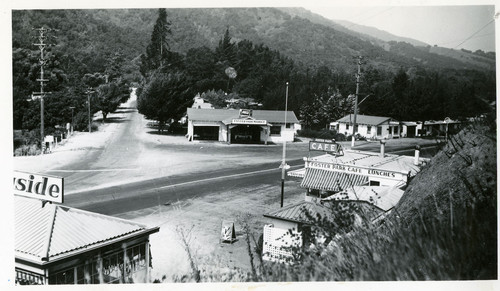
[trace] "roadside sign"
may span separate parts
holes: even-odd
[[[221,232],[221,236],[220,238],[221,242],[228,242],[232,243],[232,242],[236,241],[236,236],[235,232],[234,223],[233,221],[223,221],[222,224]]]
[[[27,172],[14,171],[13,176],[14,195],[24,196],[41,200],[59,203],[63,203],[64,193],[64,177],[51,176],[43,174],[25,173]]]
[[[44,137],[44,142],[54,143],[54,136],[52,135],[48,135]]]

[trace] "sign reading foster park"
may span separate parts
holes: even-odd
[[[377,169],[368,167],[358,166],[353,165],[349,164],[337,164],[329,163],[314,161],[309,161],[309,167],[312,168],[324,169],[348,173],[377,177],[385,178],[395,180],[407,181],[407,177],[408,173],[395,171]]]
[[[18,171],[14,171],[13,183],[14,189],[14,194],[27,197],[59,203],[63,203],[64,189],[64,182],[62,177],[51,176],[47,175],[28,173]]]

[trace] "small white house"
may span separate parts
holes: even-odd
[[[192,99],[194,100],[193,104],[191,108],[202,109],[212,109],[214,108],[212,104],[207,102],[201,97],[199,93]]]
[[[356,125],[355,134],[358,134],[368,139],[387,139],[400,137],[400,125],[398,121],[388,117],[371,116],[358,114],[356,118]],[[330,123],[330,129],[335,130],[339,133],[345,134],[347,136],[353,133],[354,114],[350,114],[334,122]]]

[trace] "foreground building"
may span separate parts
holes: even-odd
[[[149,282],[151,260],[150,256],[149,235],[159,231],[158,227],[149,228],[144,225],[121,219],[55,204],[49,204],[42,207],[42,202],[29,198],[15,197],[15,257],[16,283],[23,285],[66,284],[142,283]]]
[[[296,129],[295,128],[299,122],[293,111],[279,111],[242,109],[238,110],[230,109],[205,109],[187,108],[188,128],[187,138],[191,141],[196,140],[210,140],[231,143],[262,143],[266,144],[269,142],[280,143],[285,141],[290,142],[294,141]]]
[[[64,178],[14,171],[15,233],[15,283],[21,285],[72,284],[145,283],[150,282],[151,254],[148,236],[159,231],[159,227],[150,227],[130,221],[61,205],[64,199]]]

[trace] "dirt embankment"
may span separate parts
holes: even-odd
[[[491,127],[483,124],[472,124],[458,134],[451,137],[449,141],[431,161],[410,183],[404,195],[393,213],[400,218],[401,226],[415,234],[417,243],[412,243],[416,257],[421,257],[419,264],[426,266],[423,271],[426,277],[431,278],[457,280],[489,280],[497,278],[497,157],[496,131]]]

